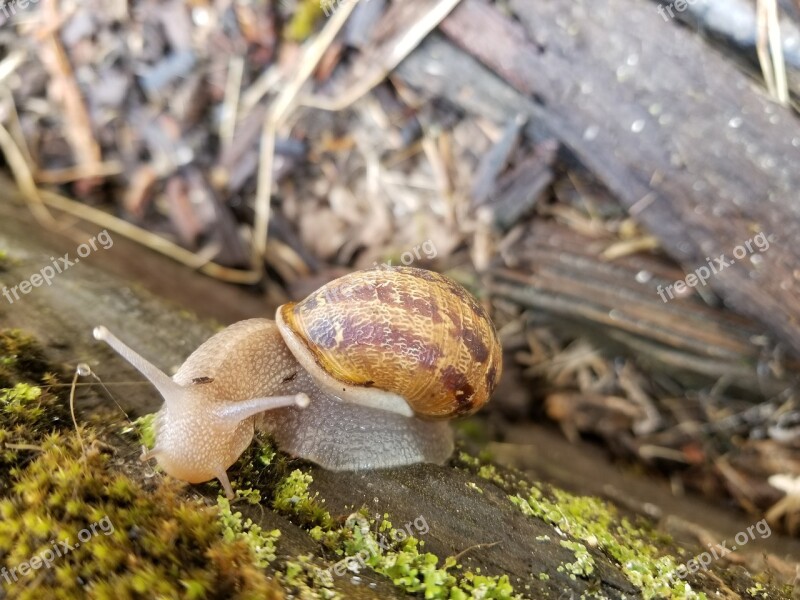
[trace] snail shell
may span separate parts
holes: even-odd
[[[277,323],[286,342],[300,362],[319,380],[343,399],[359,402],[359,397],[372,397],[383,392],[401,398],[411,410],[407,413],[430,419],[442,419],[471,414],[487,402],[501,375],[502,355],[497,334],[486,312],[460,284],[440,274],[410,267],[380,267],[353,273],[330,282],[300,302],[282,305],[277,312]]]

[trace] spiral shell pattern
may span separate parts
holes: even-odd
[[[471,414],[487,402],[498,382],[502,368],[502,351],[495,329],[486,312],[461,285],[441,274],[410,267],[378,267],[373,269],[355,272],[330,282],[298,303],[288,303],[278,309],[287,326],[299,336],[319,366],[337,381],[353,386],[389,391],[402,396],[418,417],[441,419]]]

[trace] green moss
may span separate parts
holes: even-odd
[[[457,462],[458,466],[465,468],[473,472],[483,479],[490,481],[502,489],[509,491],[518,488],[521,483],[519,479],[506,471],[501,472],[495,464],[483,464],[489,458],[484,456],[478,457],[472,456],[463,451],[458,453]]]
[[[768,591],[760,583],[756,583],[755,585],[747,589],[747,593],[754,598],[764,598],[764,599],[768,598]]]
[[[318,493],[310,494],[309,487],[313,480],[312,476],[299,470],[294,470],[280,482],[275,492],[273,506],[276,510],[286,513],[291,513],[303,525],[311,527],[319,526],[323,529],[330,529],[334,523],[330,514],[322,508]]]
[[[679,566],[674,557],[663,554],[658,548],[670,545],[670,538],[654,531],[648,522],[643,521],[635,526],[618,514],[614,508],[598,498],[577,496],[556,488],[549,489],[546,495],[540,486],[508,474],[492,465],[484,465],[480,459],[461,452],[458,458],[461,465],[508,492],[510,501],[526,515],[543,520],[575,539],[597,549],[618,564],[628,580],[641,590],[643,598],[664,598],[694,600],[706,599],[706,594],[694,592],[688,583],[675,576],[673,581],[669,578]],[[585,545],[580,544],[573,549],[576,553],[576,561],[562,566],[561,570],[576,576],[587,576],[594,567]],[[572,544],[577,542],[568,541],[563,543]]]
[[[314,30],[315,24],[324,15],[323,4],[326,0],[300,0],[296,11],[289,22],[286,26],[284,31],[287,38],[296,41],[302,41],[308,38]],[[332,0],[331,4],[334,11],[336,8],[337,0]],[[331,8],[328,8],[328,12],[331,13]]]
[[[64,401],[49,391],[50,386],[58,383],[57,377],[51,373],[41,349],[33,339],[18,330],[0,330],[0,473],[8,472],[15,467],[23,466],[32,458],[43,440],[53,433],[71,426],[67,406]],[[7,488],[8,482],[5,477],[0,477],[0,495]]]
[[[63,399],[53,394],[50,386],[57,381],[36,343],[20,332],[0,332],[0,476],[0,566],[10,570],[49,550],[55,540],[73,539],[89,525],[106,522],[114,527],[107,535],[102,531],[55,561],[50,568],[36,571],[10,586],[9,597],[88,598],[281,598],[282,588],[303,599],[337,600],[335,563],[306,555],[283,561],[278,556],[279,530],[267,531],[235,511],[224,497],[215,505],[187,498],[185,485],[167,477],[154,480],[139,476],[131,448],[118,448],[114,459],[102,449],[110,446],[90,427],[83,432],[87,454],[83,457]],[[463,570],[454,557],[439,557],[423,550],[424,544],[413,537],[401,538],[388,516],[370,522],[364,508],[344,520],[331,517],[318,493],[311,491],[312,475],[288,466],[295,464],[259,434],[233,471],[238,500],[261,506],[261,497],[270,498],[273,507],[304,528],[330,561],[349,559],[350,571],[366,568],[386,577],[399,589],[431,599],[520,598],[507,578]],[[643,597],[706,598],[678,579],[673,585],[663,579],[675,568],[675,560],[657,553],[654,533],[644,526],[635,527],[599,499],[573,496],[559,490],[547,491],[461,452],[459,459],[467,468],[504,489],[518,509],[533,518],[540,518],[568,533],[573,540],[559,542],[574,553],[575,560],[562,566],[573,577],[591,577],[596,567],[587,545],[618,562],[628,579],[642,590]],[[153,444],[152,415],[137,421],[137,432],[146,446]],[[751,597],[762,591],[761,587],[752,587]],[[474,482],[468,486],[483,492]]]
[[[253,555],[256,566],[264,568],[276,559],[276,547],[281,534],[280,530],[265,531],[250,519],[243,519],[241,512],[232,512],[230,502],[223,496],[218,497],[219,519],[222,527],[223,539],[230,542],[240,540],[247,544]],[[260,504],[260,494],[251,490],[237,490],[237,496],[246,500],[252,504]]]
[[[577,577],[587,577],[594,573],[595,567],[594,559],[583,544],[576,542],[563,540],[559,544],[563,547],[573,551],[576,560],[572,563],[561,565],[556,569],[560,572],[567,572],[573,580]]]
[[[139,440],[140,444],[144,446],[148,449],[152,449],[155,445],[155,420],[158,413],[152,413],[142,416],[133,421],[133,425],[123,429],[123,433],[135,432]]]
[[[278,574],[278,578],[282,585],[292,591],[294,595],[302,600],[342,600],[343,596],[334,590],[333,579],[329,572],[316,565],[312,556],[308,555],[302,555],[293,560],[286,561],[283,572]]]
[[[348,519],[340,533],[345,557],[361,557],[365,565],[374,571],[387,577],[399,588],[408,593],[418,593],[429,599],[457,599],[468,598],[509,599],[522,597],[515,594],[507,576],[493,577],[467,572],[461,574],[455,558],[449,557],[443,560],[431,553],[420,551],[421,542],[412,536],[405,537],[392,527],[391,522],[385,518],[379,523],[376,533],[362,514],[354,513]]]
[[[36,385],[52,383],[56,383],[55,375],[50,374],[51,369],[44,356],[44,352],[35,339],[19,330],[13,329],[0,330],[0,388],[12,387],[18,383],[23,382],[32,383]]]
[[[292,516],[295,521],[307,528],[310,536],[343,560],[331,566],[327,573],[340,576],[349,571],[367,568],[390,579],[395,586],[408,593],[418,593],[428,599],[456,599],[477,598],[509,600],[522,597],[516,594],[507,576],[492,577],[470,572],[460,573],[460,567],[452,556],[443,560],[431,553],[421,551],[421,542],[412,536],[407,536],[393,527],[387,515],[378,523],[368,521],[364,511],[351,514],[342,526],[337,527],[329,513],[322,508],[318,493],[310,493],[309,486],[314,481],[310,474],[295,469],[278,485],[273,502],[275,509]]]
[[[271,465],[277,454],[275,447],[270,443],[266,443],[262,441],[262,443],[258,444],[258,462],[262,468]]]
[[[67,400],[50,392],[56,380],[35,340],[18,331],[4,331],[0,333],[0,442],[0,576],[1,595],[11,598],[202,598],[221,597],[244,598],[283,598],[282,590],[256,565],[270,554],[267,547],[256,553],[250,539],[256,535],[270,537],[241,522],[241,535],[230,535],[222,524],[234,518],[203,502],[185,498],[185,485],[167,477],[147,491],[132,475],[139,464],[126,465],[126,473],[119,472],[120,456],[110,454],[111,446],[90,427],[82,428],[85,456],[69,418]]]
[[[479,468],[477,474],[483,478],[493,482],[502,487],[508,485],[508,481],[500,474],[494,465],[488,464],[490,465],[484,465]]]
[[[641,590],[644,598],[668,598],[692,600],[704,600],[706,594],[693,592],[687,583],[678,579],[673,583],[668,577],[679,567],[671,556],[661,556],[656,546],[652,542],[652,532],[648,533],[645,523],[636,528],[625,518],[620,519],[613,508],[598,498],[576,496],[557,489],[552,489],[553,499],[549,499],[539,488],[532,487],[527,498],[520,495],[510,497],[511,502],[527,515],[539,518],[559,528],[573,537],[589,543],[616,561],[630,582]]]
[[[472,456],[467,453],[462,451],[458,455],[458,460],[467,466],[476,469],[480,469],[481,465],[480,459]]]
[[[84,432],[87,454],[83,459],[76,438],[71,435],[54,434],[43,442],[41,451],[28,466],[11,471],[11,493],[0,501],[0,565],[19,579],[9,587],[9,593],[19,598],[77,598],[161,597],[165,598],[252,597],[280,598],[280,591],[256,565],[260,557],[255,555],[247,540],[226,536],[216,507],[182,497],[183,486],[167,478],[154,489],[145,491],[128,476],[114,471],[109,456],[100,452],[92,432]],[[43,568],[25,575],[19,571],[21,565],[39,557],[51,557],[54,543],[64,541],[73,547],[62,556],[52,558],[51,568]],[[93,523],[96,529],[92,536],[88,533]]]
[[[244,490],[248,489],[259,490],[268,503],[273,496],[274,491],[289,471],[292,460],[284,454],[278,453],[274,445],[268,435],[262,432],[256,432],[252,443],[244,452],[237,462],[232,466],[228,473],[234,488]],[[216,495],[221,493],[221,488],[216,480],[205,484]]]
[[[5,417],[17,418],[21,417],[36,420],[40,418],[44,411],[42,407],[38,401],[42,394],[41,388],[25,383],[18,383],[12,388],[6,388],[0,392],[0,405],[1,406]]]
[[[510,583],[508,576],[504,575],[499,577],[490,577],[468,572],[466,572],[461,580],[458,588],[454,588],[450,590],[450,595],[444,597],[452,600],[481,599],[503,599],[519,598],[523,597],[515,593],[513,587]]]
[[[481,494],[483,494],[484,493],[482,489],[476,484],[473,482],[467,482],[465,485],[469,488],[474,490]]]

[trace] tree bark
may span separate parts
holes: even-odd
[[[761,88],[723,56],[710,50],[696,34],[660,17],[654,4],[641,0],[614,0],[566,2],[511,1],[510,6],[518,20],[513,20],[482,0],[465,0],[441,23],[442,34],[431,35],[395,72],[401,79],[433,96],[442,96],[472,112],[504,124],[520,113],[531,118],[526,132],[535,139],[555,137],[628,209],[628,213],[659,238],[665,250],[689,273],[724,254],[728,264],[708,281],[731,308],[762,323],[800,355],[800,271],[796,268],[800,261],[800,205],[795,201],[800,184],[800,124],[791,111],[772,102]],[[769,251],[734,258],[732,253],[762,231],[771,239]]]

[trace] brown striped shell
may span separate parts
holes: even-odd
[[[501,347],[495,329],[485,311],[463,287],[447,277],[430,271],[407,267],[380,267],[353,273],[332,281],[298,303],[288,303],[278,309],[278,323],[293,331],[319,367],[345,388],[383,390],[402,396],[417,416],[435,419],[472,414],[487,402],[501,375],[502,363]]]

